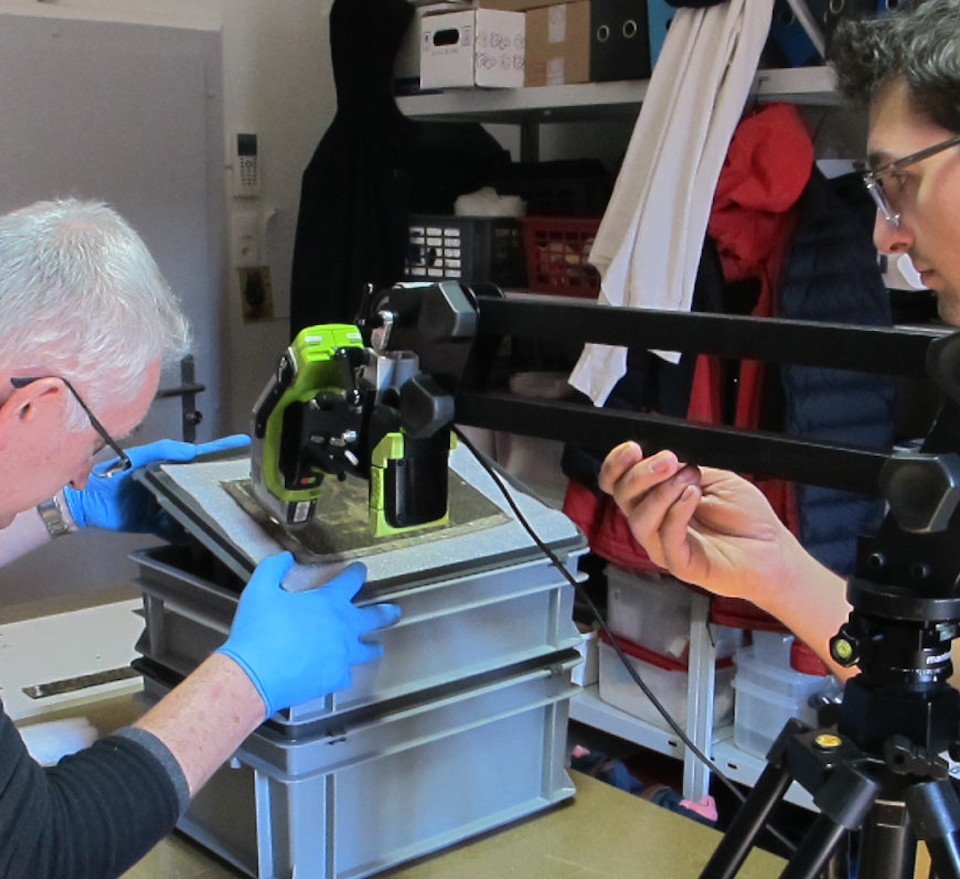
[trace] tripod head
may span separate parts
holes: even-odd
[[[881,753],[894,735],[906,735],[916,752],[931,762],[945,749],[955,749],[960,732],[960,700],[947,682],[952,673],[951,643],[960,633],[960,427],[960,386],[957,367],[960,344],[955,334],[931,344],[927,368],[947,397],[919,452],[893,455],[881,471],[880,486],[890,508],[876,535],[861,540],[855,574],[848,583],[848,598],[853,608],[850,618],[830,643],[831,656],[842,665],[857,665],[862,673],[846,688],[839,729],[869,750]]]

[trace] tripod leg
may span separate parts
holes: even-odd
[[[788,865],[781,875],[781,879],[815,879],[825,867],[847,830],[825,815],[820,815],[809,830],[795,853],[791,857]]]
[[[957,832],[960,828],[960,800],[950,780],[916,783],[907,790],[904,799],[918,837],[926,843],[934,870],[938,879],[960,879],[960,846]]]
[[[729,828],[700,875],[700,879],[733,879],[763,828],[772,810],[783,797],[793,779],[785,766],[768,763],[758,779],[755,786],[742,805]]]
[[[814,879],[824,868],[846,832],[858,829],[873,807],[879,788],[878,783],[858,768],[846,763],[840,763],[830,774],[826,781],[815,794],[814,802],[821,810],[821,814],[815,821],[782,874],[780,879]],[[861,875],[869,879],[873,878],[861,871]]]
[[[909,879],[913,876],[916,856],[916,839],[908,810],[902,802],[878,800],[864,822],[860,845],[860,867],[859,874],[867,879]]]
[[[851,851],[851,839],[850,834],[846,834],[841,840],[834,852],[821,876],[821,879],[848,879],[852,876]]]

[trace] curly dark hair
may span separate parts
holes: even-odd
[[[858,102],[869,103],[879,88],[892,79],[903,77],[909,87],[916,110],[949,131],[960,132],[960,0],[914,0],[885,15],[871,19],[843,21],[837,28],[830,41],[829,59],[837,73],[839,89],[843,95]]]

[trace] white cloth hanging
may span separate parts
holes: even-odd
[[[773,0],[730,0],[709,8],[679,8],[670,25],[652,76],[610,201],[591,250],[590,261],[601,273],[602,285],[599,301],[609,305],[689,311],[715,189],[731,139],[746,104],[771,22]],[[600,406],[626,370],[627,353],[624,348],[589,343],[584,350],[568,381]],[[662,356],[676,363],[679,354],[657,351]]]

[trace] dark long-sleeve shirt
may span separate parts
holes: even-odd
[[[59,762],[55,767],[41,767],[29,754],[16,727],[0,706],[0,879],[104,879],[121,875],[171,830],[189,799],[187,784],[179,765],[160,740],[143,729],[128,727]]]

